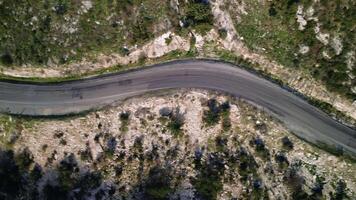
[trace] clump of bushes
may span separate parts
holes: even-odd
[[[209,110],[205,111],[204,110],[203,121],[209,126],[210,126],[218,123],[220,119],[220,109],[219,109],[217,101],[214,99],[209,99],[207,103]]]
[[[246,181],[249,175],[254,174],[256,174],[258,166],[258,165],[253,156],[243,147],[242,146],[238,152],[238,156],[237,154],[239,173],[242,178],[241,179],[241,180]]]
[[[78,153],[80,156],[81,160],[86,161],[92,161],[93,159],[93,157],[90,149],[89,142],[88,143],[87,141],[86,146],[84,150],[80,150]]]
[[[171,120],[168,124],[167,126],[169,130],[170,130],[172,134],[176,135],[176,136],[181,133],[183,124],[184,124],[184,119],[182,115],[178,114],[179,115],[174,115],[169,119]]]
[[[289,150],[293,149],[294,145],[292,141],[286,136],[281,139],[284,149],[285,148]]]
[[[169,195],[172,194],[172,193],[174,189],[171,185],[171,177],[168,169],[159,167],[156,166],[151,169],[150,169],[148,177],[145,183],[144,182],[145,197],[150,200],[159,200],[168,199]]]
[[[215,144],[217,148],[218,153],[219,152],[221,152],[225,151],[227,146],[228,140],[226,137],[221,136],[217,136],[215,139]]]
[[[262,158],[266,159],[269,159],[270,157],[270,153],[268,149],[265,144],[265,142],[261,139],[263,138],[257,137],[250,140],[250,145],[255,147],[255,151],[256,149],[258,156],[259,154]]]
[[[28,169],[30,166],[34,161],[33,159],[34,159],[32,152],[30,151],[28,147],[26,147],[20,151],[16,157],[17,163],[18,164],[20,168]]]
[[[66,199],[89,199],[94,196],[105,198],[107,199],[115,193],[114,188],[106,184],[105,187],[100,173],[80,168],[73,153],[68,155],[61,161],[60,161],[58,166],[54,166],[51,170],[44,171],[41,166],[35,163],[33,166],[29,163],[33,163],[32,159],[28,159],[30,154],[29,150],[25,150],[19,154],[16,154],[11,150],[4,151],[0,148],[0,199],[8,200],[13,199],[51,199],[55,200]]]
[[[12,65],[14,61],[10,53],[7,52],[5,53],[4,54],[0,56],[0,63],[6,66],[11,65]]]
[[[111,136],[107,139],[106,143],[105,152],[108,155],[113,155],[116,149],[117,143],[117,141],[115,137]]]
[[[289,162],[287,157],[285,153],[283,152],[278,152],[275,154],[275,158],[276,162],[280,165],[280,167],[284,168],[283,167],[289,166]]]
[[[250,142],[250,145],[254,146],[257,151],[264,151],[266,149],[264,141],[259,137],[255,137],[257,138],[253,138]]]
[[[221,38],[224,39],[227,37],[227,30],[223,28],[222,28],[218,30],[218,33]]]
[[[121,122],[121,124],[120,131],[124,132],[128,131],[128,127],[130,118],[130,112],[128,111],[124,112],[123,112],[119,114],[119,118]]]
[[[160,110],[160,115],[164,118],[168,118],[169,120],[167,126],[167,127],[173,135],[178,136],[182,133],[182,127],[184,124],[185,119],[184,118],[184,114],[180,112],[179,108],[177,108],[173,111],[172,109],[166,107],[161,109]]]
[[[305,181],[306,182],[304,177],[299,170],[301,165],[301,162],[295,162],[291,164],[285,172],[283,177],[284,181],[286,181],[292,191],[292,199],[309,199],[309,194],[305,191],[303,187],[305,185]]]
[[[230,103],[227,101],[223,103],[220,106],[216,99],[209,99],[206,104],[209,109],[205,111],[204,112],[203,116],[203,120],[207,126],[211,126],[216,124],[219,123],[220,119],[222,119],[222,127],[225,132],[231,128],[231,122],[229,117],[230,113]]]
[[[192,181],[192,183],[197,192],[197,195],[198,199],[216,199],[219,191],[222,190],[223,186],[221,178],[224,173],[224,167],[225,163],[224,158],[222,154],[216,153],[212,152],[214,153],[210,153],[207,155],[207,159],[206,161],[202,163],[201,161],[199,165],[196,165],[196,170],[198,170],[198,174],[196,178]]]
[[[143,6],[141,6],[139,10],[139,14],[137,17],[136,22],[135,20],[133,27],[132,25],[132,30],[131,35],[132,33],[132,37],[131,39],[133,44],[141,43],[145,42],[150,39],[154,36],[152,31],[150,29],[154,21],[154,18],[148,14],[145,7]]]
[[[311,189],[312,193],[311,197],[314,199],[317,199],[321,197],[324,187],[325,183],[325,178],[318,176],[316,177],[316,181],[314,185]]]
[[[268,199],[268,195],[264,189],[263,183],[261,179],[257,177],[255,178],[254,178],[251,185],[252,185],[252,191],[249,196],[249,199]]]
[[[332,196],[331,199],[334,200],[341,200],[346,198],[347,196],[346,191],[347,187],[346,183],[342,180],[339,180],[337,183],[335,192]]]
[[[209,1],[203,0],[189,0],[188,4],[186,6],[186,11],[185,15],[183,19],[183,22],[186,27],[191,27],[201,34],[204,34],[210,30],[213,26],[214,20],[213,21],[213,16],[210,5]]]

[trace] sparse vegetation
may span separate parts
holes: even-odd
[[[103,111],[96,111],[85,116],[73,116],[63,119],[35,119],[43,123],[38,123],[32,128],[25,119],[21,119],[21,131],[18,140],[9,148],[17,151],[0,150],[0,181],[0,199],[91,199],[174,199],[178,198],[203,199],[277,199],[280,195],[292,199],[315,199],[332,198],[337,199],[351,197],[355,194],[353,181],[354,163],[341,157],[337,158],[317,149],[289,134],[283,125],[255,107],[242,101],[209,93],[192,91],[168,97],[145,97],[143,103],[135,100],[124,103],[120,106]],[[218,121],[222,123],[224,112],[231,112],[231,121],[239,123],[232,123],[228,131],[224,131],[223,126],[206,127],[196,126],[196,121],[202,121],[201,114],[209,109],[205,101],[212,98],[220,99],[212,106],[219,109]],[[184,129],[180,128],[179,138],[167,126],[177,114],[184,115]],[[4,117],[4,124],[0,123],[1,131],[17,120]],[[126,133],[119,131],[122,121],[129,120]],[[60,146],[60,139],[66,139],[67,145]],[[141,119],[147,119],[145,126],[141,126]],[[271,187],[270,181],[274,182],[279,187]],[[268,127],[267,134],[263,133],[264,126]],[[339,179],[346,180],[339,183]],[[293,149],[289,149],[292,143]],[[233,193],[238,190],[242,192]]]
[[[352,23],[356,20],[351,16],[355,11],[355,3],[351,1],[346,1],[337,3],[332,1],[325,2],[301,1],[291,1],[269,2],[264,5],[252,0],[244,1],[247,14],[241,15],[241,20],[236,23],[236,30],[244,39],[249,48],[259,53],[264,54],[282,64],[295,70],[301,70],[324,82],[329,89],[345,96],[352,100],[355,99],[355,93],[351,92],[352,85],[350,81],[349,75],[355,75],[355,71],[347,67],[347,54],[354,49],[355,37],[352,36],[354,32]],[[318,33],[314,30],[319,26],[321,33],[329,34],[329,38],[327,44],[323,44],[317,37]],[[303,19],[307,21],[304,28],[300,29],[300,25],[296,18],[297,11],[302,13]],[[334,40],[339,40],[341,43],[341,49],[335,49]],[[308,53],[300,53],[300,48],[304,45],[308,47]],[[229,10],[234,14],[235,10]],[[315,21],[316,17],[319,20]]]
[[[57,167],[52,170],[48,170],[43,171],[41,167],[36,164],[31,168],[28,164],[28,156],[15,155],[13,151],[4,151],[0,148],[0,176],[1,180],[0,187],[0,197],[5,200],[16,199],[37,199],[40,197],[44,199],[61,199],[74,198],[79,199],[88,198],[93,191],[96,195],[102,192],[104,196],[109,196],[109,188],[101,188],[102,180],[102,176],[97,172],[93,172],[80,169],[72,153],[65,158],[64,158]],[[24,163],[27,167],[22,167]]]
[[[0,23],[0,63],[6,66],[27,64],[40,65],[65,64],[85,57],[89,57],[98,52],[106,53],[118,51],[127,42],[133,44],[140,44],[152,38],[156,32],[154,25],[162,21],[171,15],[168,5],[156,0],[120,1],[71,1],[63,0],[35,1],[34,0],[23,2],[1,2],[0,7],[1,16]]]

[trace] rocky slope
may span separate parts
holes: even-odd
[[[0,196],[5,199],[24,198],[29,199],[64,198],[113,199],[335,199],[352,199],[356,197],[355,162],[341,157],[336,157],[298,139],[286,130],[281,123],[275,120],[262,111],[248,103],[225,95],[198,90],[179,90],[146,95],[124,101],[100,111],[92,112],[82,116],[75,116],[58,119],[32,119],[1,115],[1,124],[0,179],[8,182],[0,182]],[[9,172],[15,176],[8,176]]]

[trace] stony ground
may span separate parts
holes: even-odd
[[[300,198],[325,199],[338,196],[343,190],[349,199],[356,198],[356,162],[331,155],[297,138],[286,130],[283,125],[259,109],[246,102],[225,95],[199,90],[181,90],[177,91],[167,91],[126,100],[104,110],[92,112],[86,115],[69,117],[58,119],[22,119],[2,115],[0,127],[2,133],[1,142],[2,148],[11,148],[18,152],[23,152],[26,148],[32,155],[31,169],[36,162],[45,169],[56,169],[73,153],[78,166],[100,172],[105,183],[113,185],[115,189],[111,195],[118,197],[163,199],[167,197],[174,199],[222,199],[243,198],[296,199]],[[96,192],[92,189],[91,194]]]

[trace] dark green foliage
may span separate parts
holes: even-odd
[[[178,136],[182,133],[182,127],[184,124],[184,114],[180,112],[179,108],[176,108],[175,111],[170,110],[165,110],[165,108],[160,110],[161,114],[163,120],[168,118],[169,120],[167,126],[167,127],[173,135]]]
[[[207,105],[209,109],[208,111],[204,111],[203,121],[208,125],[213,125],[219,122],[220,118],[219,113],[220,115],[220,109],[217,104],[217,101],[214,99],[209,99],[207,103]]]
[[[4,54],[0,56],[0,63],[4,64],[5,65],[11,65],[14,61],[11,55],[12,54],[6,53],[4,53]]]
[[[208,106],[209,110],[204,111],[203,120],[204,121],[206,125],[211,126],[216,124],[219,123],[220,119],[222,119],[222,127],[225,132],[231,128],[231,123],[229,115],[230,115],[230,103],[226,101],[220,105],[218,103],[216,100],[217,99],[209,99],[207,102],[207,108]]]
[[[120,114],[119,118],[120,116],[120,120],[124,121],[128,121],[130,116],[130,113],[128,112],[124,112],[120,113]]]
[[[33,0],[25,1],[15,0],[13,1],[3,1],[0,5],[0,64],[5,65],[16,65],[29,64],[38,65],[61,64],[67,64],[68,62],[80,60],[84,57],[90,57],[98,52],[105,53],[109,53],[119,51],[121,47],[128,43],[133,44],[145,42],[153,37],[155,23],[160,20],[161,15],[170,15],[165,3],[158,4],[159,1],[152,2],[152,0],[121,0],[113,1],[109,0],[97,1],[92,1],[92,7],[84,12],[82,1],[60,0],[55,0],[37,1]]]
[[[286,136],[281,139],[283,146],[284,147],[288,149],[288,150],[293,149],[294,145],[292,141]]]
[[[68,193],[65,189],[58,185],[52,185],[51,183],[47,182],[44,187],[42,193],[43,191],[43,195],[44,199],[49,200],[53,199],[54,200],[59,200],[68,199]]]
[[[61,15],[65,14],[67,12],[68,8],[69,4],[68,6],[68,1],[64,0],[59,0],[54,7],[56,14]]]
[[[203,156],[203,149],[202,149],[198,147],[197,147],[194,152],[194,161],[195,167],[196,169],[200,169],[201,165],[201,160]]]
[[[309,199],[309,196],[307,192],[302,189],[301,189],[294,191],[291,196],[293,200]]]
[[[41,177],[42,179],[43,173],[42,167],[38,164],[36,163],[33,168],[31,172],[30,173],[31,178],[35,181],[38,181]]]
[[[217,151],[220,152],[224,152],[226,150],[228,139],[226,137],[218,136],[215,139],[215,144],[217,148]]]
[[[254,141],[255,146],[257,151],[264,151],[265,150],[265,146],[264,141],[260,138],[256,138]]]
[[[345,198],[347,196],[346,191],[347,187],[346,183],[342,180],[339,180],[337,183],[335,192],[332,197],[331,199],[334,200],[341,200]]]
[[[60,139],[60,144],[64,146],[67,144],[67,141],[63,138]]]
[[[223,39],[225,39],[227,36],[227,30],[225,29],[220,29],[218,30],[219,36]]]
[[[207,161],[195,166],[199,166],[199,168],[196,167],[197,171],[198,169],[198,174],[196,178],[192,182],[193,185],[197,192],[197,197],[201,199],[212,200],[217,198],[217,195],[220,190],[222,190],[223,184],[222,186],[221,176],[223,175],[224,171],[224,167],[225,163],[224,159],[222,155],[218,153],[209,153],[208,156]]]
[[[89,142],[88,143],[87,141],[86,146],[84,150],[80,150],[79,153],[81,160],[86,161],[92,161],[93,159],[93,157],[90,149]]]
[[[190,0],[188,4],[186,6],[186,11],[184,20],[185,26],[192,27],[196,29],[199,33],[204,34],[208,31],[213,27],[213,17],[209,3],[202,2],[200,1]]]
[[[21,181],[22,177],[21,173],[17,164],[15,163],[14,154],[12,151],[2,151],[0,148],[0,199],[10,200],[11,199],[15,199],[21,190],[22,189],[22,185]]]
[[[325,183],[326,185],[325,179],[319,176],[317,176],[316,179],[316,181],[314,185],[311,189],[312,192],[311,199],[320,199],[321,196],[324,188]]]
[[[123,56],[128,56],[130,52],[128,48],[124,47],[121,47],[119,50],[120,55]]]
[[[114,154],[117,144],[116,138],[112,136],[110,136],[107,141],[106,144],[105,151],[106,153],[111,155]]]
[[[292,163],[285,172],[283,177],[284,181],[286,181],[292,191],[292,199],[308,199],[309,195],[304,191],[303,186],[305,183],[305,179],[299,171],[301,164],[300,162],[295,162],[297,163]]]
[[[147,179],[144,185],[145,195],[146,199],[151,200],[159,200],[168,199],[168,197],[173,191],[173,187],[172,189],[170,185],[171,183],[171,178],[168,169],[162,168],[156,166],[152,168],[149,172],[148,178]]]
[[[128,130],[128,126],[130,117],[130,112],[126,111],[128,112],[124,112],[120,113],[119,117],[121,121],[121,125],[120,130],[124,132],[126,132]]]
[[[27,148],[29,147],[25,147],[16,157],[17,163],[19,166],[19,167],[23,168],[28,169],[29,167],[33,162],[33,157],[32,152]]]
[[[256,174],[256,169],[258,166],[254,158],[245,148],[241,147],[239,151],[238,152],[237,157],[239,161],[238,163],[239,173],[242,177],[242,181],[246,181],[249,175],[253,175]]]
[[[275,155],[275,160],[278,164],[279,162],[280,167],[285,167],[289,165],[289,162],[287,157],[285,153],[283,152],[277,152]]]
[[[153,23],[154,21],[152,16],[148,15],[144,7],[141,7],[140,10],[139,15],[136,20],[136,21],[132,27],[132,32],[131,30],[132,36],[132,42],[135,43],[141,43],[146,41],[152,38],[153,36],[152,31],[148,29]]]
[[[90,191],[95,189],[96,188],[100,187],[102,178],[101,174],[98,172],[91,172],[87,171],[83,173],[79,175],[79,176],[73,185],[73,188],[80,188],[80,190],[79,191],[75,191],[73,195],[74,197],[75,195],[76,199],[81,199],[85,197]]]
[[[33,168],[20,166],[22,165],[26,166],[27,165],[28,156],[20,155],[23,154],[31,154],[28,150],[18,155],[14,155],[13,151],[4,151],[0,149],[0,199],[9,200],[15,200],[26,199],[30,200],[39,199],[57,200],[72,199],[88,199],[89,195],[93,194],[96,195],[100,190],[104,197],[108,197],[110,193],[108,190],[109,187],[101,188],[102,182],[102,177],[100,173],[96,172],[92,172],[87,169],[80,169],[73,154],[68,155],[61,161],[59,165],[48,171],[43,171],[40,165],[34,164]],[[20,159],[25,159],[25,161],[20,161]]]
[[[272,16],[276,16],[277,14],[277,12],[275,8],[273,2],[270,6],[269,11],[269,15]]]
[[[180,133],[181,131],[181,127],[183,126],[184,122],[184,121],[178,118],[173,118],[168,124],[167,126],[168,128],[172,133],[172,134],[176,135]]]

